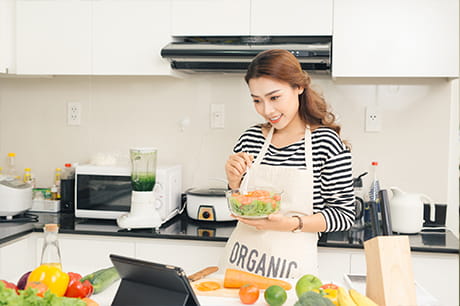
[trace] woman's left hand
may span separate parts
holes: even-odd
[[[257,230],[265,230],[286,231],[290,231],[296,227],[295,223],[297,220],[291,217],[285,216],[279,213],[274,213],[263,219],[251,219],[240,217],[233,215],[237,220],[250,226],[254,226]]]

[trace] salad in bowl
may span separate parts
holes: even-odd
[[[234,215],[246,218],[265,218],[270,214],[280,211],[281,197],[282,192],[269,188],[253,188],[255,189],[250,189],[244,194],[238,189],[226,191],[226,196],[229,209]]]

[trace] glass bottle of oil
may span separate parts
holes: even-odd
[[[58,240],[58,234],[59,226],[56,224],[46,224],[44,227],[44,242],[41,257],[41,265],[48,265],[57,267],[62,270],[62,265],[59,245]]]

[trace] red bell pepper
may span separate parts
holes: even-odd
[[[68,274],[70,279],[69,284],[66,291],[64,296],[68,297],[81,298],[89,297],[93,292],[93,287],[89,280],[81,281],[82,276],[81,275],[77,273],[69,272]]]
[[[13,289],[15,290],[18,295],[18,290],[17,286],[13,283],[3,280],[0,280],[1,281],[3,282],[6,288]]]

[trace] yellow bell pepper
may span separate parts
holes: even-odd
[[[45,265],[45,264],[38,267],[31,272],[28,278],[27,283],[36,282],[41,282],[47,285],[48,289],[53,293],[58,296],[63,296],[65,293],[69,283],[69,275],[57,267],[50,265]]]
[[[326,289],[321,288],[319,289],[315,289],[311,290],[313,291],[320,294],[324,297],[330,300],[335,306],[339,306],[338,299],[338,291],[337,289],[329,288],[324,288]]]

